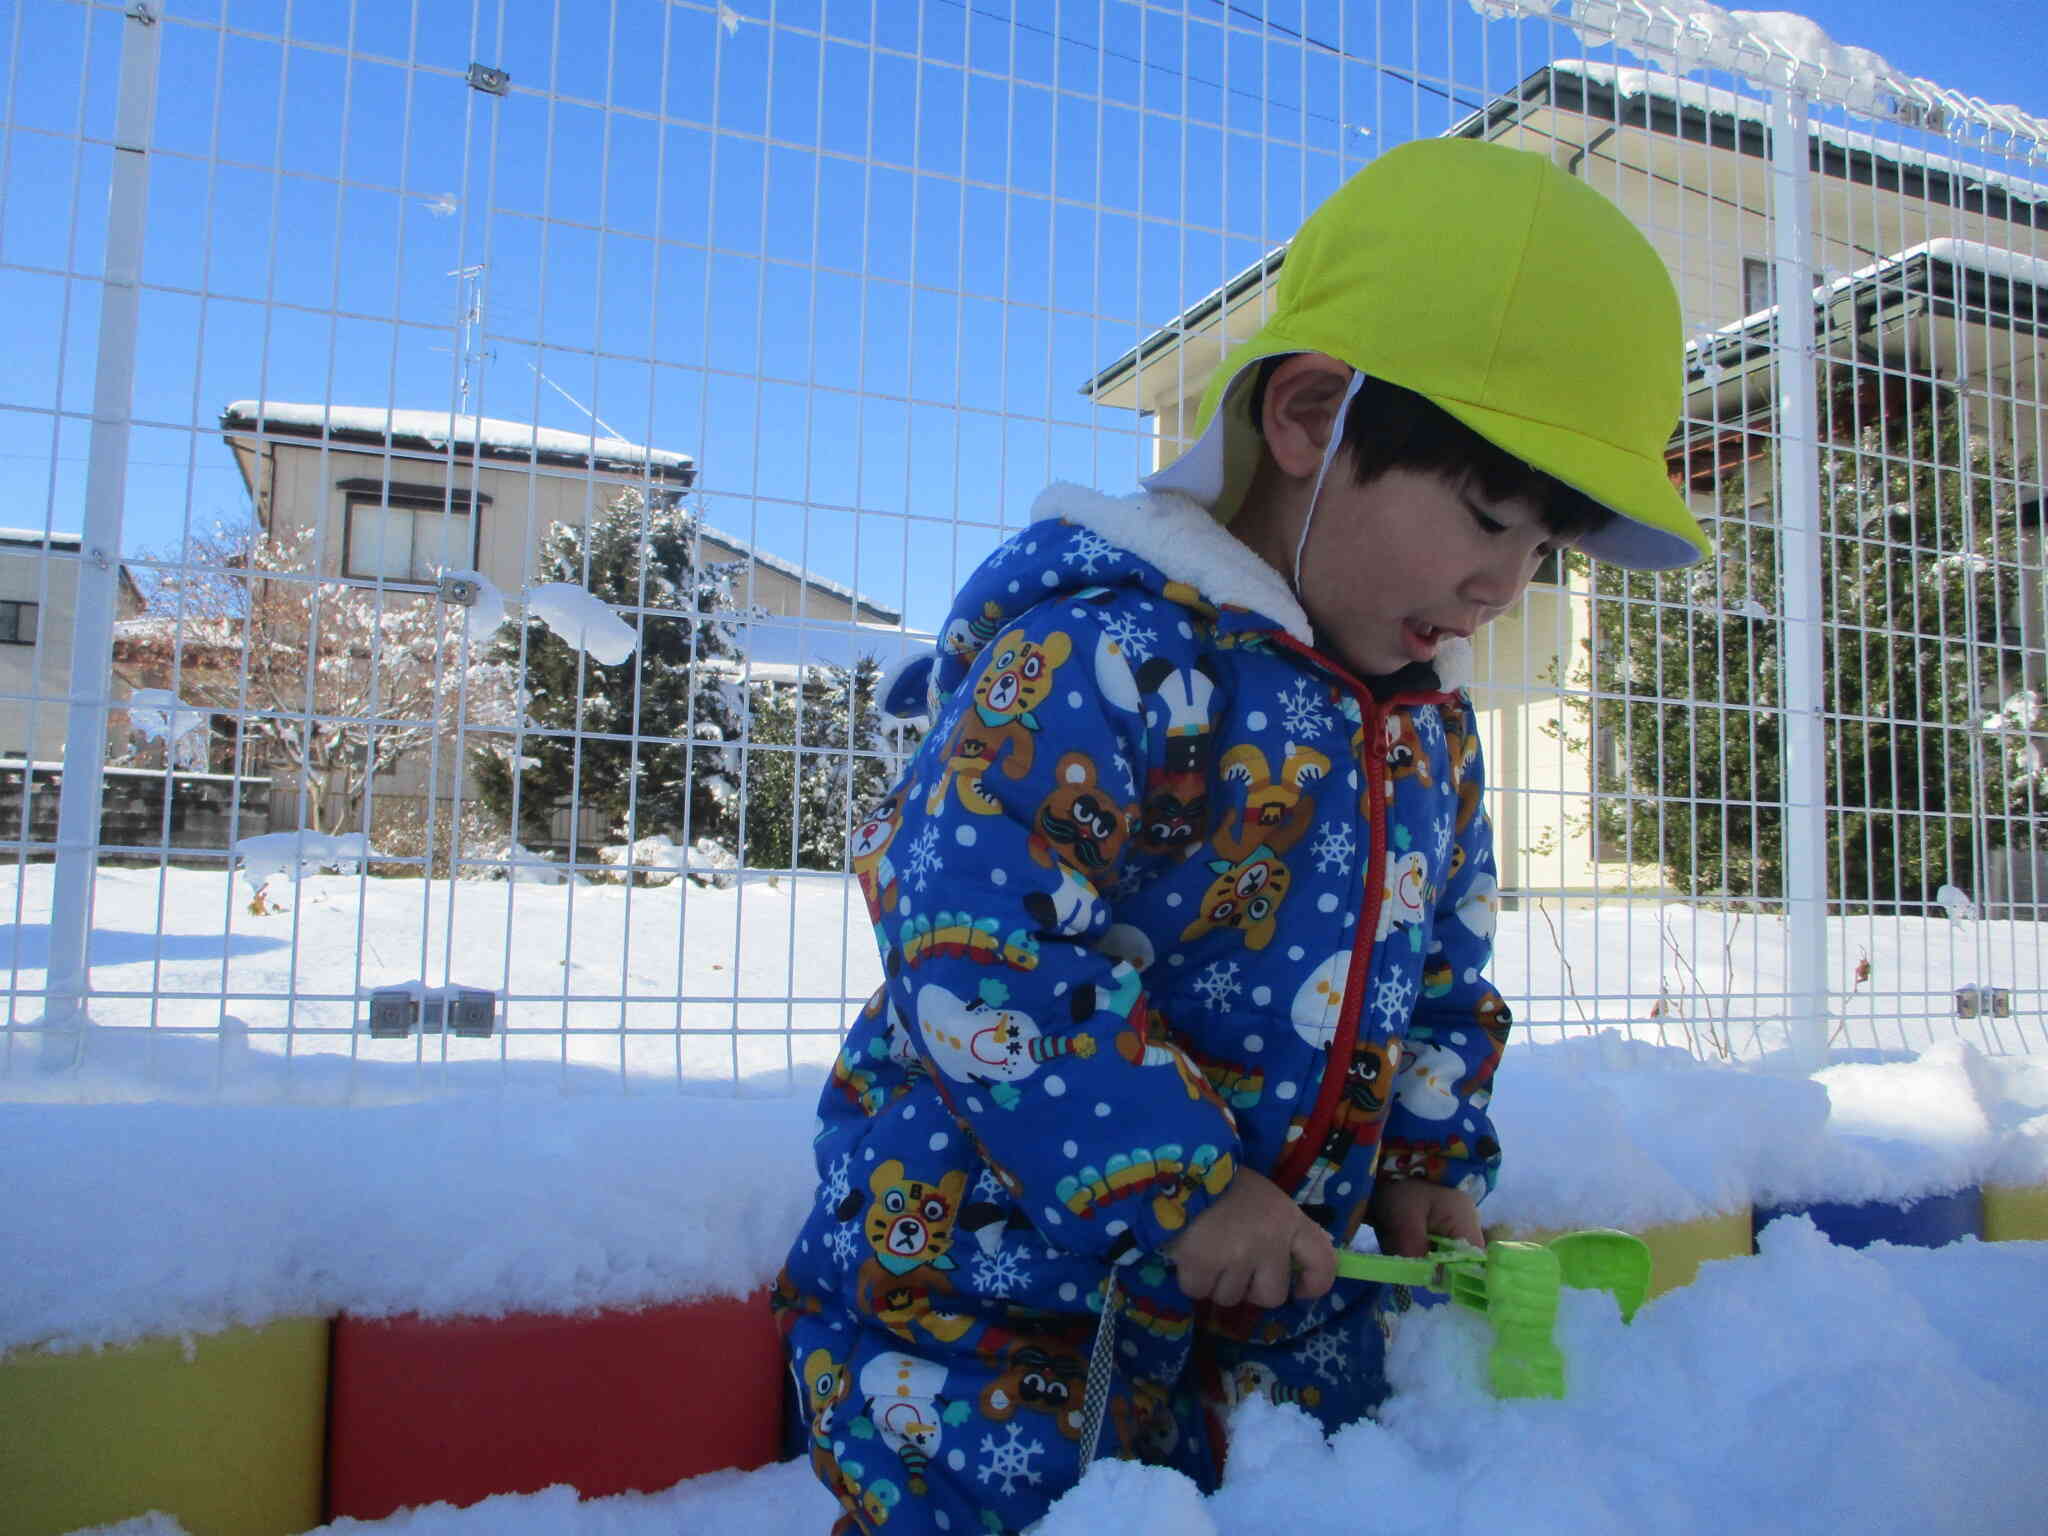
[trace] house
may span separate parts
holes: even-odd
[[[67,731],[74,631],[82,541],[79,534],[0,528],[0,758],[52,762],[63,759]],[[118,569],[116,618],[129,619],[142,612],[145,600],[125,564]]]
[[[2033,534],[2021,557],[2039,594],[2044,357],[2048,287],[2048,188],[1819,122],[1811,128],[1813,309],[1822,357],[1857,366],[1857,409],[1890,412],[1913,390],[1938,380],[1959,390],[1975,431],[2021,465],[2019,483],[2003,490]],[[1768,107],[1762,100],[1639,70],[1566,60],[1541,67],[1453,127],[1449,133],[1537,151],[1609,195],[1644,232],[1671,268],[1689,330],[1685,413],[1668,451],[1673,476],[1704,521],[1720,515],[1727,485],[1762,459],[1773,436],[1775,290]],[[1503,889],[1577,891],[1659,883],[1658,871],[1609,861],[1588,828],[1593,753],[1562,738],[1563,687],[1591,630],[1589,604],[1550,573],[1482,637],[1475,694],[1493,783]],[[1141,412],[1152,421],[1154,463],[1167,463],[1187,444],[1208,377],[1233,344],[1257,330],[1287,249],[1279,246],[1164,325],[1082,385],[1095,402]],[[2035,602],[2021,622],[2039,626]]]
[[[221,430],[247,487],[260,526],[275,538],[310,537],[313,568],[321,575],[418,602],[431,596],[442,571],[478,571],[516,607],[541,539],[554,524],[583,525],[622,491],[679,499],[695,482],[692,456],[597,435],[437,411],[242,400],[222,410]],[[892,654],[901,636],[901,613],[728,533],[705,527],[700,534],[702,560],[737,565],[745,680],[758,685],[795,683],[809,665],[849,661],[862,652]],[[375,779],[374,797],[396,817],[452,797],[455,774],[445,755],[418,751]],[[274,821],[286,827],[297,795],[283,791],[274,798]],[[210,665],[209,657],[186,647],[183,665]],[[556,819],[566,842],[570,817],[566,808]],[[152,669],[137,649],[137,679]],[[578,834],[587,840],[603,830],[584,825]]]

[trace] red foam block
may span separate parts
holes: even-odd
[[[327,1518],[380,1519],[405,1506],[438,1501],[469,1504],[498,1493],[529,1492],[566,1482],[588,1497],[665,1488],[686,1477],[730,1467],[754,1468],[778,1457],[786,1365],[764,1292],[741,1301],[727,1298],[574,1316],[520,1314],[498,1319],[337,1319],[332,1332],[327,1483]]]

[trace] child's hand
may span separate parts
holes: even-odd
[[[1381,1253],[1406,1257],[1427,1257],[1429,1235],[1436,1234],[1461,1239],[1479,1248],[1486,1245],[1474,1200],[1462,1190],[1419,1180],[1384,1178],[1377,1182],[1367,1206],[1367,1220],[1377,1235]]]
[[[1188,1297],[1230,1308],[1246,1301],[1263,1308],[1277,1307],[1293,1296],[1304,1301],[1327,1293],[1335,1281],[1336,1254],[1331,1238],[1268,1178],[1240,1167],[1224,1192],[1164,1251],[1175,1265],[1180,1288]]]

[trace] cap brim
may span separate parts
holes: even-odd
[[[1689,566],[1707,556],[1711,547],[1688,505],[1672,484],[1663,464],[1597,439],[1528,418],[1509,415],[1439,397],[1432,401],[1489,441],[1617,514],[1607,525],[1578,539],[1577,547],[1590,556],[1628,569],[1657,570]]]
[[[1662,463],[1566,429],[1436,396],[1425,396],[1488,441],[1592,499],[1616,514],[1605,527],[1580,537],[1576,547],[1592,557],[1624,568],[1644,570],[1672,569],[1698,563],[1711,549],[1689,506],[1673,486]],[[1234,508],[1219,506],[1229,489],[1232,433],[1251,435],[1238,456],[1256,458],[1256,432],[1235,400],[1238,379],[1263,358],[1308,349],[1290,344],[1270,327],[1235,350],[1227,363],[1230,378],[1198,439],[1172,463],[1140,481],[1146,491],[1184,494],[1226,522]]]

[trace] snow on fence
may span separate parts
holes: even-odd
[[[1782,17],[1594,0],[1443,0],[1410,30],[1360,0],[1009,7],[790,0],[615,0],[567,23],[559,7],[235,6],[180,0],[79,0],[12,11],[0,167],[0,297],[15,320],[0,462],[22,530],[0,530],[0,756],[19,762],[0,1074],[84,1073],[85,1091],[419,1093],[459,1083],[743,1081],[829,1060],[843,1019],[878,980],[847,846],[916,739],[878,713],[886,671],[932,642],[952,590],[1054,478],[1121,486],[1178,449],[1210,367],[1260,316],[1293,226],[1349,173],[1408,138],[1464,134],[1543,152],[1614,199],[1665,254],[1684,301],[1686,411],[1669,462],[1719,543],[1703,568],[1650,580],[1559,562],[1482,641],[1478,689],[1502,868],[1500,980],[1539,1036],[1613,1030],[1719,1060],[1967,1040],[1993,1053],[2043,1048],[2043,301],[2048,292],[2048,129]],[[239,793],[174,837],[193,770],[269,789],[260,826]],[[108,766],[164,775],[158,819],[108,816]]]

